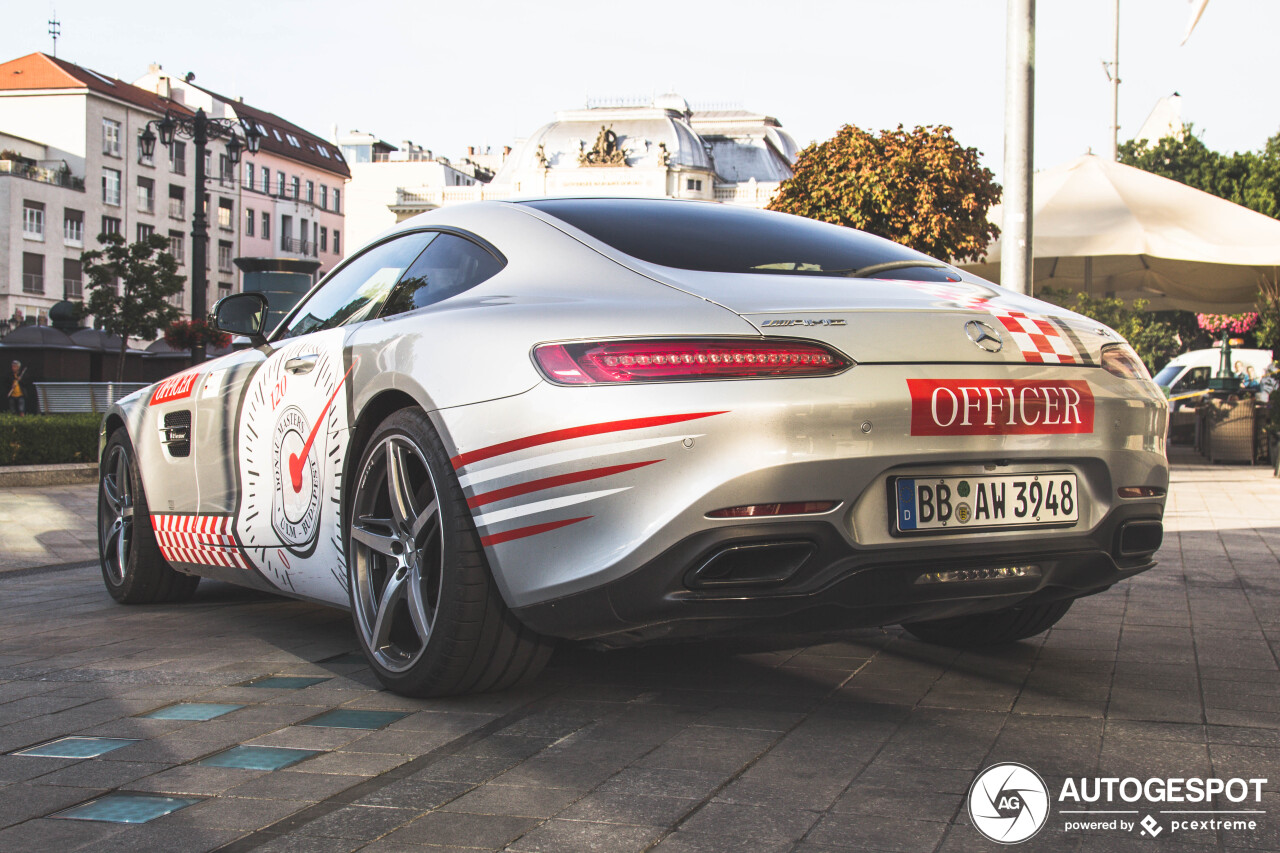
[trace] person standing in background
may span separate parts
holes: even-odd
[[[26,414],[26,399],[23,389],[22,384],[26,371],[22,366],[20,361],[15,359],[11,364],[11,387],[8,395],[10,410],[13,414],[22,415]]]

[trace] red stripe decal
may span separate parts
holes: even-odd
[[[456,470],[472,463],[536,446],[587,436],[673,424],[728,413],[724,411],[717,411],[622,420],[600,423],[546,432],[489,446],[454,456],[451,461]]]
[[[544,523],[510,530],[481,537],[482,546],[490,546],[517,539],[528,537],[574,524],[588,519],[592,516],[582,517]]]
[[[476,495],[468,500],[468,507],[473,508],[505,499],[568,484],[577,483],[606,477],[619,473],[647,466],[665,460],[651,460],[647,461],[597,468],[539,479],[502,488]]]

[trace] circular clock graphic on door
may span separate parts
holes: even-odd
[[[345,568],[337,522],[341,478],[349,416],[345,382],[351,370],[343,363],[343,330],[336,329],[307,336],[268,356],[249,383],[240,415],[238,432],[241,496],[236,525],[240,538],[252,562],[277,586],[322,600],[345,600]]]

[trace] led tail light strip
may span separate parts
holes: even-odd
[[[534,361],[549,381],[564,385],[717,379],[824,376],[837,374],[854,363],[828,347],[814,343],[772,339],[672,339],[668,340],[632,340],[540,345],[533,350]]]

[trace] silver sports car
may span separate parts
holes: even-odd
[[[1165,399],[1125,341],[1095,321],[991,285],[914,251],[861,232],[786,215],[697,202],[592,198],[478,203],[413,217],[345,260],[270,330],[268,301],[252,292],[226,297],[216,307],[217,324],[252,345],[159,382],[113,406],[103,423],[99,523],[103,579],[118,602],[184,600],[203,576],[350,609],[368,663],[389,689],[419,695],[500,689],[536,676],[557,637],[621,645],[722,632],[899,624],[925,641],[962,645],[1010,642],[1045,631],[1073,602],[1154,566],[1168,478]]]

